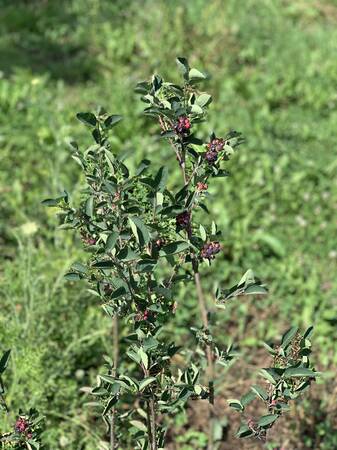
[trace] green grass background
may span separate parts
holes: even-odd
[[[63,281],[63,275],[74,261],[81,258],[81,243],[69,233],[58,231],[53,211],[41,207],[40,200],[59,194],[64,189],[77,192],[82,181],[76,164],[71,159],[66,142],[73,139],[89,144],[84,128],[74,118],[76,112],[102,105],[111,113],[124,115],[125,119],[116,129],[113,139],[116,150],[130,152],[130,161],[148,157],[158,166],[166,160],[174,181],[175,160],[169,147],[154,138],[159,129],[141,115],[143,106],[133,91],[135,84],[156,72],[178,80],[175,57],[185,55],[192,65],[211,74],[206,88],[214,97],[207,124],[200,126],[200,135],[205,136],[214,129],[219,136],[233,128],[245,134],[246,142],[228,165],[232,177],[214,183],[212,190],[212,210],[223,233],[224,252],[204,278],[208,290],[219,278],[226,287],[236,282],[244,271],[250,268],[269,285],[270,293],[267,298],[231,304],[226,311],[219,312],[218,335],[224,343],[230,338],[246,349],[247,357],[260,349],[260,339],[277,338],[291,323],[302,326],[315,325],[315,357],[319,368],[325,371],[318,408],[303,405],[304,415],[324,417],[313,421],[314,436],[303,437],[302,448],[333,449],[336,442],[329,404],[336,371],[337,261],[337,158],[337,2],[333,0],[196,0],[190,1],[166,0],[62,0],[16,1],[2,0],[0,20],[0,297],[0,349],[13,348],[13,357],[7,379],[9,404],[14,410],[24,405],[38,407],[47,417],[46,441],[49,449],[95,450],[102,430],[83,405],[88,399],[79,392],[80,387],[92,382],[102,363],[102,353],[111,351],[110,324],[84,286]],[[187,334],[186,325],[200,324],[194,297],[188,288],[180,290],[176,338],[178,342]],[[181,449],[202,448],[202,434],[191,432],[180,445]],[[6,426],[5,419],[1,419],[1,428]]]

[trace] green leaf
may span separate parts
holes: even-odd
[[[117,396],[114,396],[110,397],[104,408],[103,412],[102,413],[103,416],[107,414],[118,401],[118,397]]]
[[[261,399],[265,401],[268,399],[268,394],[264,388],[258,385],[252,385],[251,388],[252,391]]]
[[[142,363],[146,370],[147,368],[148,370],[148,356],[145,352],[143,348],[141,346],[138,351],[138,355],[140,356],[141,360]]]
[[[256,279],[255,278],[253,271],[249,269],[242,277],[238,284],[227,290],[223,292],[225,300],[235,297],[243,295],[247,295],[258,294],[258,295],[265,294],[269,291],[261,284],[260,280]]]
[[[210,95],[206,93],[202,93],[202,94],[198,96],[196,102],[200,107],[204,107],[211,103],[212,99],[211,95]]]
[[[309,388],[310,386],[310,380],[306,380],[304,381],[298,385],[298,386],[295,391],[297,392],[301,392]]]
[[[3,355],[1,358],[0,363],[0,374],[4,372],[7,367],[10,356],[11,350],[7,350]]]
[[[147,245],[150,242],[151,238],[150,232],[144,223],[140,218],[136,217],[129,217],[129,221],[132,231],[135,236],[138,243],[143,247]]]
[[[202,393],[203,389],[201,385],[200,384],[196,384],[195,386],[194,384],[194,391],[198,396]]]
[[[131,420],[130,423],[131,425],[140,430],[144,432],[147,432],[147,428],[141,421],[135,420]]]
[[[188,80],[189,72],[189,65],[187,59],[183,57],[177,57],[176,60],[177,64],[179,68],[182,73],[185,80]]]
[[[279,416],[276,414],[272,414],[268,415],[265,415],[261,417],[258,421],[258,425],[263,428],[264,427],[266,427],[270,425],[277,420]]]
[[[161,256],[166,256],[171,255],[182,252],[190,248],[190,244],[188,242],[184,241],[177,241],[164,246],[160,251],[159,254]]]
[[[284,378],[299,377],[316,377],[320,374],[308,368],[302,367],[292,367],[294,368],[289,368],[285,370],[284,374]]]
[[[115,290],[109,297],[109,298],[114,299],[118,298],[127,294],[128,293],[125,287],[123,286],[121,286]]]
[[[148,377],[144,379],[139,383],[139,390],[140,392],[144,390],[145,388],[157,380],[156,379],[155,377]]]
[[[252,436],[254,433],[246,424],[242,424],[236,434],[236,436],[240,438],[244,438]]]
[[[143,346],[145,351],[152,349],[153,349],[157,348],[159,344],[158,340],[157,340],[151,336],[148,336],[150,337],[144,339],[143,342]]]
[[[139,176],[143,174],[147,169],[150,166],[151,162],[150,160],[144,159],[143,159],[137,168],[136,172],[136,176]]]
[[[78,262],[76,262],[72,264],[72,269],[76,270],[78,272],[85,274],[87,271],[87,267],[84,265]]]
[[[288,346],[296,335],[296,334],[298,331],[298,327],[294,326],[296,327],[292,327],[284,333],[283,338],[282,336],[281,347],[284,349]]]
[[[205,80],[207,78],[206,75],[194,68],[191,68],[189,72],[189,76],[190,80],[195,81],[201,80]]]
[[[95,127],[97,123],[97,120],[94,114],[89,112],[81,112],[76,115],[76,116],[78,120],[79,120],[86,125],[90,126]]]
[[[243,411],[244,409],[244,407],[240,400],[236,399],[228,399],[227,402],[230,407],[234,409],[239,411]]]
[[[67,204],[68,202],[68,194],[65,190],[64,193],[60,196],[56,198],[52,199],[51,198],[43,200],[41,203],[43,206],[52,207],[56,207],[63,199]]]
[[[154,182],[154,184],[156,191],[163,192],[165,188],[168,176],[168,170],[166,166],[162,166],[157,173]]]
[[[305,332],[303,336],[303,340],[310,339],[310,338],[312,335],[314,328],[313,326],[310,326]]]
[[[135,252],[132,250],[126,247],[124,247],[116,256],[116,258],[122,261],[130,261],[135,260],[140,258],[140,255]]]
[[[161,138],[168,138],[168,139],[176,137],[176,134],[174,130],[168,130],[166,131],[162,131],[160,135]]]
[[[244,292],[245,295],[264,295],[268,293],[268,290],[264,287],[260,285],[255,284],[251,286],[249,286],[247,287]]]
[[[107,128],[111,128],[113,127],[123,119],[124,118],[120,115],[110,115],[105,119],[104,124]]]
[[[192,113],[200,115],[204,113],[203,109],[198,105],[197,104],[193,104],[191,108],[191,111]]]
[[[80,157],[76,155],[72,155],[72,157],[71,155],[72,159],[74,159],[82,169],[85,169],[85,167],[83,163],[83,161]]]
[[[103,260],[93,263],[92,266],[93,268],[102,269],[110,269],[114,267],[115,267],[115,265],[114,261],[110,260]]]
[[[207,240],[207,236],[205,228],[200,224],[199,227],[200,235],[201,239],[205,242]]]
[[[99,375],[99,379],[100,378],[104,381],[110,384],[114,384],[116,381],[115,377],[114,377],[110,375]]]
[[[272,374],[267,370],[269,369],[261,369],[260,372],[261,376],[267,380],[274,385],[276,384],[276,380]]]
[[[277,353],[272,347],[265,342],[262,342],[263,345],[268,351],[271,355],[276,355]]]
[[[248,269],[245,273],[240,280],[238,284],[238,286],[244,285],[248,285],[254,283],[255,283],[255,279],[253,271],[250,269]]]
[[[163,203],[164,199],[164,195],[160,192],[157,192],[156,195],[156,205],[157,207],[161,207]]]
[[[93,196],[91,196],[87,199],[85,209],[86,215],[92,218],[93,216],[94,200]]]
[[[81,275],[76,272],[69,272],[64,275],[64,278],[69,281],[77,281],[81,280]]]
[[[58,206],[59,202],[63,199],[53,199],[49,198],[42,201],[41,202],[42,205],[50,207],[54,207]]]
[[[256,398],[256,393],[252,391],[250,391],[241,397],[241,404],[245,407],[252,401]]]
[[[135,391],[138,390],[138,385],[137,381],[126,375],[122,375],[119,377],[119,381],[125,380],[129,386],[135,390]]]
[[[143,259],[139,261],[137,265],[137,270],[140,272],[152,272],[154,269],[157,263],[157,260],[151,259]]]
[[[105,246],[105,250],[106,252],[110,252],[114,248],[116,244],[118,239],[118,234],[114,231],[110,233],[107,239]]]
[[[129,357],[131,359],[137,363],[138,364],[140,364],[141,360],[139,354],[135,352],[132,350],[128,350],[126,353]]]

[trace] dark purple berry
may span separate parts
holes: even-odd
[[[189,227],[190,223],[191,215],[189,211],[185,211],[177,215],[176,219],[176,223],[177,227],[186,229],[187,228]]]
[[[202,258],[212,260],[210,259],[214,259],[216,254],[220,252],[221,248],[221,246],[219,242],[209,242],[211,243],[206,243],[202,248],[200,253]]]
[[[218,155],[216,151],[210,150],[208,150],[205,154],[205,159],[210,163],[214,163],[217,159]]]
[[[218,156],[218,152],[220,152],[224,147],[226,143],[224,139],[220,138],[214,138],[206,145],[207,149],[206,153],[205,154],[205,158],[209,163],[213,163],[217,160]]]

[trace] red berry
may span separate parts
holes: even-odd
[[[165,246],[165,240],[161,238],[158,238],[155,242],[155,247],[156,245],[157,249],[161,249],[164,244]]]
[[[85,244],[90,245],[95,245],[97,241],[95,240],[97,239],[89,235],[84,232],[82,234],[82,240]]]
[[[179,117],[177,122],[174,128],[177,134],[181,135],[182,136],[188,136],[190,131],[191,125],[191,123],[188,117],[184,116],[180,116],[182,117]]]
[[[16,420],[15,427],[15,431],[19,433],[23,433],[28,429],[29,425],[29,422],[24,418],[20,417]]]
[[[149,317],[149,312],[150,311],[146,310],[143,312],[139,311],[135,316],[135,321],[139,322],[140,321],[147,321]]]
[[[198,182],[196,186],[197,190],[200,191],[206,191],[208,189],[208,185],[207,184],[202,182]]]

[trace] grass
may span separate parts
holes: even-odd
[[[288,426],[275,443],[296,442],[305,425],[318,431],[308,437],[301,448],[333,449],[335,411],[331,410],[332,374],[336,369],[335,340],[336,336],[337,258],[336,218],[337,204],[336,164],[337,78],[337,3],[332,0],[320,1],[196,0],[192,2],[80,0],[46,1],[4,1],[0,22],[0,121],[1,168],[0,175],[0,237],[1,251],[0,290],[1,295],[0,336],[1,348],[13,347],[9,392],[10,406],[36,406],[46,414],[48,427],[46,438],[50,449],[60,448],[93,450],[97,448],[93,432],[103,436],[88,408],[82,405],[89,400],[78,390],[93,380],[102,363],[100,354],[110,348],[110,325],[84,287],[65,282],[61,277],[73,261],[81,258],[80,242],[57,230],[53,213],[39,205],[41,200],[65,189],[78,191],[81,183],[76,165],[70,162],[67,142],[74,138],[84,143],[83,129],[74,118],[76,112],[103,104],[109,111],[126,116],[114,138],[116,147],[139,160],[149,153],[159,165],[164,159],[173,169],[174,158],[167,146],[152,137],[158,131],[141,114],[142,106],[133,92],[135,82],[149,77],[154,70],[171,77],[177,74],[174,60],[177,55],[186,55],[195,66],[212,74],[208,88],[215,97],[209,120],[219,135],[231,128],[244,132],[246,143],[228,165],[232,176],[216,184],[212,191],[214,212],[223,233],[224,254],[213,267],[225,286],[235,282],[246,269],[251,268],[271,287],[268,298],[230,306],[218,314],[220,339],[226,342],[229,336],[259,356],[259,340],[277,337],[290,324],[315,325],[316,358],[320,369],[327,370],[326,381],[317,388],[319,420],[304,402],[295,419],[295,431]],[[177,340],[185,338],[186,324],[200,323],[187,287],[179,295]],[[204,440],[196,424],[179,448],[199,448]],[[204,278],[208,289],[214,285],[210,271]],[[225,390],[233,375],[228,374],[220,388]],[[177,431],[185,426],[186,419],[180,418],[176,423]],[[317,424],[324,417],[326,427]],[[200,128],[204,135],[213,130]],[[258,357],[251,362],[255,366],[260,362]]]

